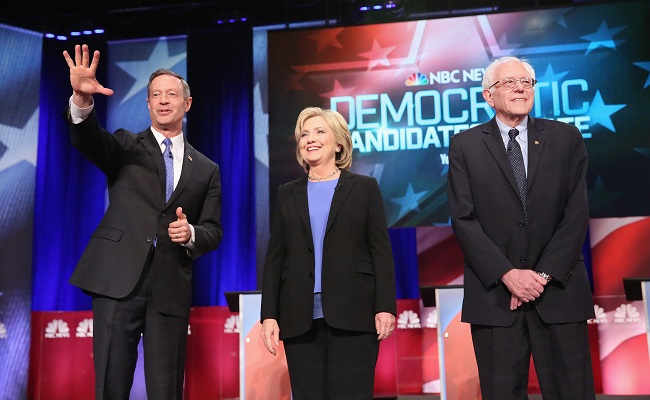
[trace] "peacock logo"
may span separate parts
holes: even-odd
[[[421,86],[428,85],[429,81],[426,75],[420,72],[416,72],[418,73],[413,73],[408,76],[405,82],[406,86]]]

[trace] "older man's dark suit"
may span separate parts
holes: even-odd
[[[450,165],[448,181],[448,191],[453,229],[465,256],[464,297],[461,320],[477,325],[506,327],[512,325],[518,315],[509,308],[511,294],[499,278],[512,268],[537,270],[550,274],[554,279],[545,288],[542,294],[534,303],[534,308],[546,324],[561,324],[588,320],[594,316],[593,304],[587,275],[581,251],[588,224],[588,204],[585,178],[587,167],[587,154],[581,133],[573,126],[555,121],[528,117],[527,219],[517,193],[517,184],[495,119],[451,137],[449,153]]]
[[[169,201],[165,203],[165,166],[160,147],[150,129],[137,134],[121,129],[112,134],[103,129],[99,124],[94,111],[82,123],[70,125],[71,143],[107,176],[109,205],[103,218],[93,234],[70,280],[72,284],[92,294],[120,300],[131,294],[143,275],[144,265],[149,265],[152,296],[159,313],[185,318],[189,317],[191,302],[192,259],[217,248],[223,235],[220,220],[221,189],[219,169],[217,165],[185,142],[185,151],[180,179]],[[194,226],[196,242],[191,250],[172,242],[167,231],[169,224],[177,219],[175,212],[177,207],[182,207],[189,223]],[[155,256],[150,257],[154,240],[156,241]],[[69,109],[65,113],[69,120]]]

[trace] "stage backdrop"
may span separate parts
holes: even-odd
[[[39,92],[41,65],[41,35],[0,25],[0,52],[3,60],[0,65],[0,162],[0,399],[18,399],[26,397],[30,323],[31,299],[33,213],[39,113]]]
[[[523,56],[529,60],[537,72],[533,116],[560,120],[577,126],[584,136],[590,157],[588,180],[592,217],[649,215],[650,211],[650,165],[650,139],[644,125],[636,122],[650,106],[650,14],[647,1],[641,1],[540,10],[348,27],[273,31],[268,32],[268,124],[269,184],[272,193],[278,185],[303,173],[295,160],[293,132],[297,116],[304,106],[319,106],[339,110],[346,118],[352,132],[354,148],[352,171],[374,176],[379,182],[390,227],[404,227],[448,224],[449,220],[445,187],[448,168],[448,146],[450,136],[493,117],[493,111],[483,99],[481,83],[485,68],[493,58],[509,55]]]

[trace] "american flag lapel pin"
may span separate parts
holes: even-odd
[[[539,145],[540,142],[536,140],[534,142],[535,145]]]
[[[189,155],[188,154],[188,159],[191,161],[193,161],[192,157]]]

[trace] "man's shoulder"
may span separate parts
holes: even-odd
[[[186,142],[186,145],[189,151],[186,151],[186,155],[189,160],[197,163],[197,165],[204,165],[212,167],[210,168],[218,167],[218,164],[214,161],[195,148],[191,146]]]
[[[489,127],[492,121],[487,121],[489,122],[482,123],[469,128],[466,130],[460,132],[453,135],[453,138],[458,138],[455,140],[472,140],[483,136],[485,132],[489,131]]]
[[[555,130],[571,132],[579,132],[578,128],[574,125],[568,124],[568,123],[551,119],[541,118],[533,118],[532,121],[534,126],[539,130]]]
[[[582,134],[578,128],[574,125],[559,121],[550,119],[536,118],[533,121],[533,125],[539,134],[549,140],[555,140],[565,142],[579,143],[583,141]]]

